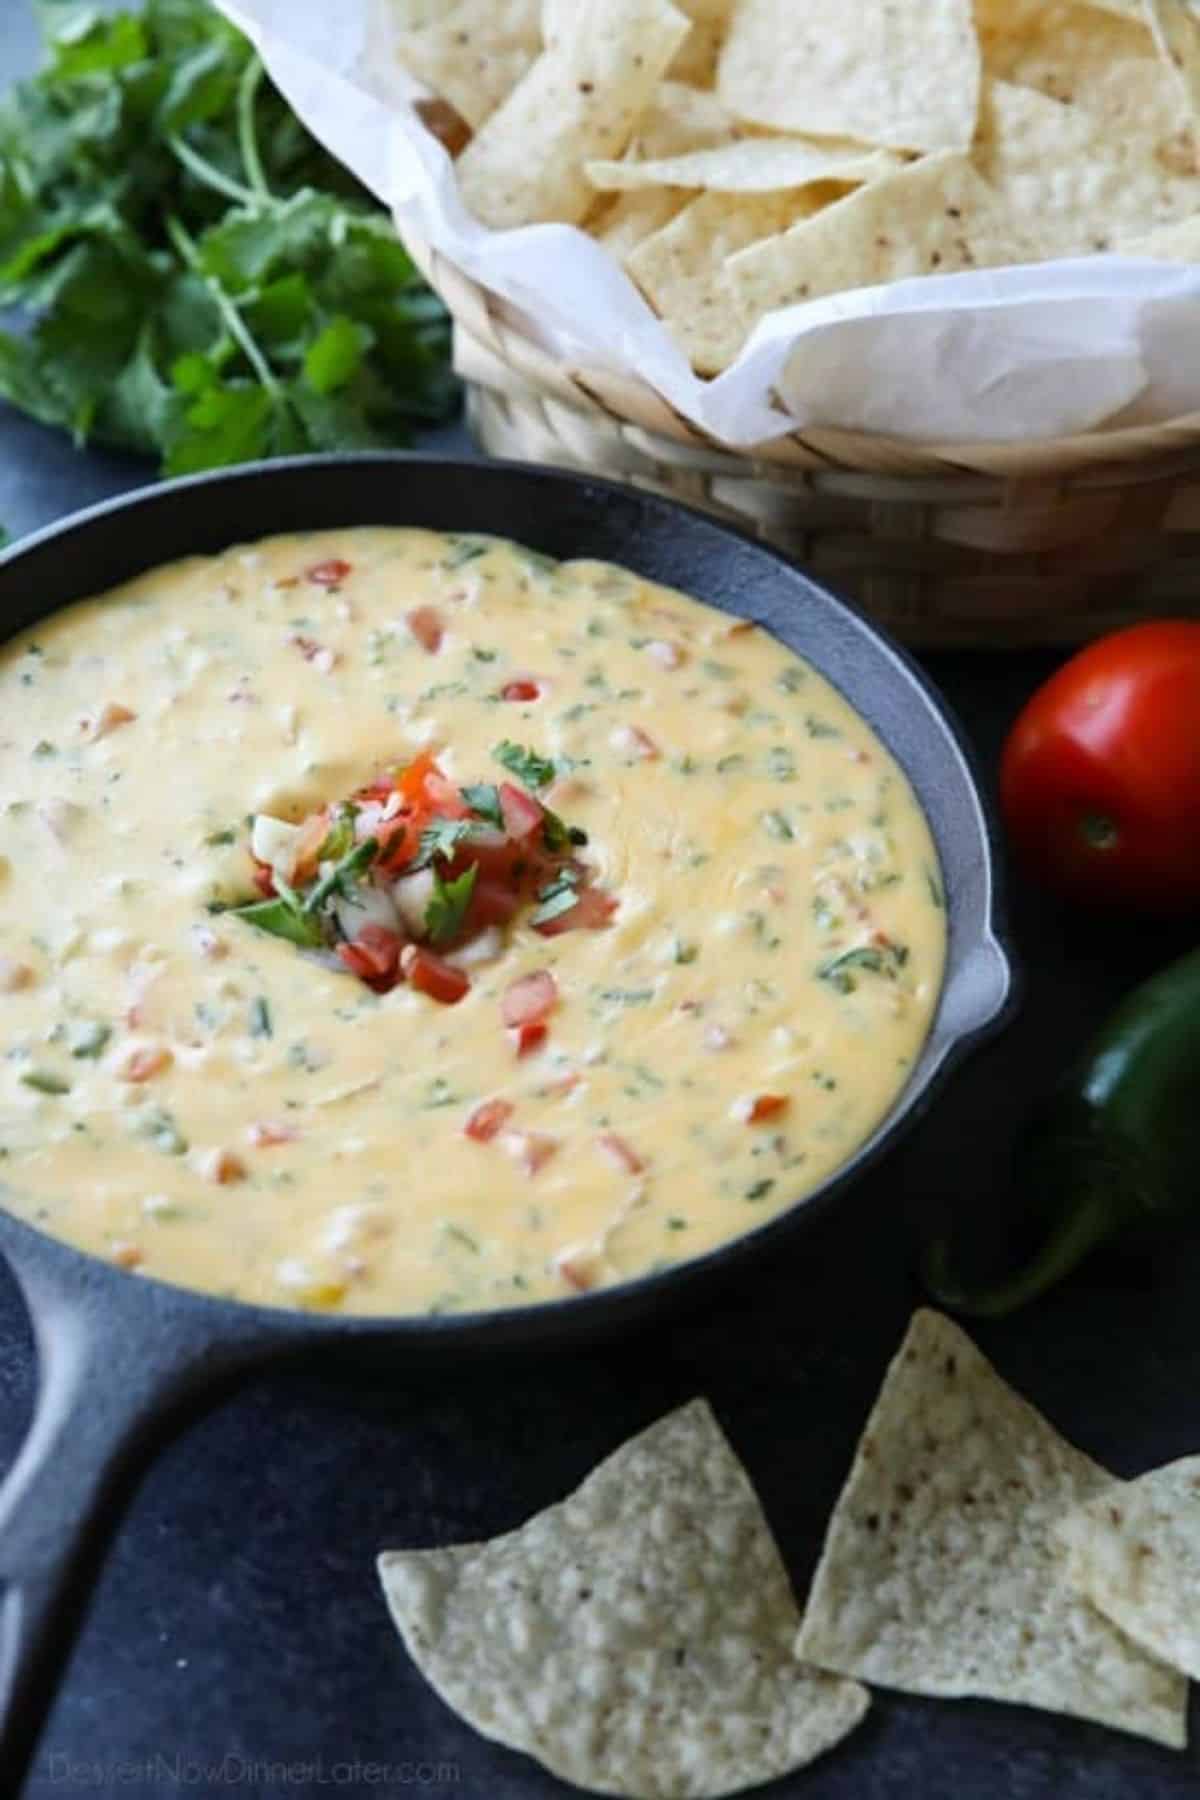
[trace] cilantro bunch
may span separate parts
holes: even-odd
[[[41,0],[48,64],[0,101],[0,307],[19,309],[13,330],[0,332],[0,396],[45,423],[121,449],[158,455],[169,476],[276,454],[392,446],[405,441],[410,421],[445,418],[456,403],[444,309],[423,282],[382,210],[310,136],[270,85],[249,42],[204,0],[149,0],[142,12],[103,17],[71,0]]]

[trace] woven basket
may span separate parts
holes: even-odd
[[[1076,643],[1140,618],[1167,613],[1200,617],[1200,413],[1170,423],[1037,443],[928,446],[830,429],[809,429],[745,451],[731,451],[685,421],[645,382],[558,362],[538,341],[529,323],[435,251],[409,240],[409,249],[455,319],[455,363],[467,386],[470,425],[480,446],[491,454],[607,475],[703,507],[779,547],[818,579],[852,598],[904,640],[924,648],[995,648]]]

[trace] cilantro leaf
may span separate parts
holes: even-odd
[[[458,878],[448,882],[434,869],[434,889],[425,914],[425,928],[434,945],[445,945],[460,933],[473,895],[478,875],[478,864],[471,864]]]
[[[302,903],[304,913],[311,918],[335,895],[346,896],[349,884],[358,880],[370,866],[380,848],[375,838],[369,838],[355,846],[339,859],[330,871],[308,892]]]
[[[463,800],[478,817],[499,829],[504,829],[504,820],[497,787],[493,784],[465,785],[459,789]]]
[[[527,788],[534,790],[549,785],[555,778],[556,770],[553,761],[541,756],[532,749],[520,746],[508,740],[503,740],[493,751],[493,757],[518,778]]]
[[[43,69],[0,99],[0,305],[19,309],[23,323],[0,337],[0,396],[42,422],[90,440],[157,457],[170,475],[310,449],[367,447],[405,443],[411,421],[444,419],[457,405],[446,316],[371,195],[310,136],[268,80],[249,41],[205,0],[146,0],[142,9],[112,14],[74,0],[41,0],[48,54]]]
[[[437,818],[421,835],[418,854],[408,866],[412,872],[432,866],[436,858],[440,858],[448,862],[452,859],[458,846],[464,839],[469,838],[475,828],[470,820],[454,820],[446,818]]]
[[[302,908],[280,894],[279,897],[232,909],[230,916],[239,918],[254,928],[303,948],[320,948],[325,941],[319,921],[306,915]]]

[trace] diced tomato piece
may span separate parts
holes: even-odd
[[[493,925],[501,925],[510,921],[520,902],[520,894],[509,884],[485,877],[481,875],[476,882],[467,916],[467,926],[469,931],[479,931]]]
[[[419,848],[419,830],[407,815],[397,815],[392,818],[381,822],[371,833],[379,847],[379,865],[385,868],[398,868],[413,857]]]
[[[558,916],[534,926],[541,936],[553,937],[575,929],[599,930],[609,926],[620,903],[602,889],[585,887],[580,889],[576,905]]]
[[[503,1139],[503,1147],[521,1166],[527,1174],[534,1175],[555,1155],[559,1148],[559,1140],[547,1134],[529,1132],[507,1133]]]
[[[274,898],[277,892],[271,867],[267,864],[256,860],[253,875],[253,882],[256,889],[263,898]]]
[[[248,1128],[247,1137],[250,1144],[257,1148],[275,1147],[296,1141],[300,1135],[298,1129],[290,1124],[274,1121],[261,1121],[253,1124]]]
[[[393,789],[399,791],[404,801],[411,805],[421,804],[425,798],[425,778],[431,773],[441,774],[435,756],[430,751],[422,751],[396,775],[391,785]]]
[[[131,1083],[143,1083],[164,1072],[173,1062],[172,1052],[166,1046],[146,1046],[131,1051],[124,1060],[119,1071],[120,1078]]]
[[[661,754],[659,747],[651,737],[638,726],[623,725],[616,728],[611,735],[611,741],[614,747],[625,753],[643,760],[654,760],[659,758]]]
[[[445,629],[442,617],[433,607],[423,606],[412,610],[406,616],[406,622],[415,640],[430,654],[438,653],[444,638]]]
[[[452,878],[462,874],[472,864],[477,864],[479,888],[486,882],[498,884],[511,893],[514,909],[519,899],[514,866],[524,858],[521,849],[502,833],[482,827],[459,846],[450,861],[448,872]],[[498,915],[496,922],[504,922],[511,914],[511,910]]]
[[[598,1261],[594,1251],[586,1248],[573,1248],[559,1254],[555,1259],[555,1265],[560,1275],[566,1283],[578,1292],[585,1292],[595,1288],[599,1279]]]
[[[470,809],[463,800],[459,789],[436,767],[426,774],[424,784],[425,794],[437,814],[452,819],[461,819],[470,817]]]
[[[537,1049],[548,1037],[548,1028],[543,1021],[523,1023],[509,1028],[508,1035],[513,1043],[518,1058],[522,1058]]]
[[[398,932],[384,925],[368,922],[363,925],[352,942],[339,944],[337,954],[348,969],[378,992],[389,992],[400,980],[400,956],[405,942]]]
[[[513,679],[505,683],[501,690],[501,698],[506,701],[515,702],[531,702],[540,699],[542,690],[539,683],[534,679],[523,677]]]
[[[763,1094],[754,1096],[747,1096],[735,1102],[732,1110],[732,1116],[741,1122],[749,1124],[758,1124],[776,1117],[788,1107],[789,1102],[788,1097],[776,1094]]]
[[[604,1133],[597,1140],[599,1148],[618,1169],[627,1174],[634,1175],[642,1173],[646,1166],[643,1159],[624,1138],[615,1133]]]
[[[480,1143],[491,1142],[505,1126],[515,1110],[511,1103],[500,1099],[493,1099],[482,1103],[476,1107],[467,1120],[463,1130],[467,1136]]]
[[[398,965],[404,940],[398,932],[388,926],[375,922],[366,922],[357,931],[354,941],[362,953],[371,959],[374,965],[374,973],[379,976],[394,972]]]
[[[553,1009],[558,999],[557,983],[552,973],[546,970],[539,970],[518,978],[507,989],[501,1001],[501,1015],[506,1026],[516,1026],[539,1023],[544,1020]]]
[[[331,558],[309,567],[305,572],[306,578],[312,584],[327,588],[337,587],[352,573],[352,564],[340,558]]]
[[[582,1075],[576,1071],[569,1071],[546,1083],[542,1091],[548,1096],[557,1098],[569,1096],[581,1083],[583,1079]]]
[[[544,819],[544,809],[534,797],[511,783],[505,782],[500,785],[499,796],[505,826],[511,838],[520,842],[541,831]]]
[[[451,1005],[461,1000],[470,989],[470,980],[463,971],[428,949],[410,944],[401,952],[400,965],[402,972],[413,988],[444,1004]]]

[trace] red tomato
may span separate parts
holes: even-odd
[[[274,898],[277,893],[271,866],[264,862],[259,862],[256,858],[252,880],[255,887],[261,896],[265,899]]]
[[[423,606],[408,612],[406,621],[415,640],[430,654],[435,654],[440,649],[444,635],[444,624],[440,614],[433,607]]]
[[[507,831],[514,840],[523,841],[541,830],[544,818],[544,811],[539,802],[523,790],[508,782],[500,784],[499,796],[502,813]]]
[[[480,931],[490,926],[506,924],[511,920],[520,902],[520,893],[505,883],[486,878],[481,875],[474,888],[466,920],[468,932]]]
[[[413,988],[444,1004],[456,1004],[469,990],[471,982],[465,973],[433,952],[422,947],[409,944],[403,951],[400,960],[401,970]]]
[[[540,696],[541,690],[537,681],[530,678],[513,678],[501,688],[501,698],[506,701],[515,702],[535,702]]]
[[[1001,770],[1001,804],[1014,845],[1034,876],[1075,899],[1165,912],[1200,907],[1200,624],[1176,620],[1139,625],[1106,637],[1073,657],[1035,694],[1018,719],[1005,746]]]
[[[534,927],[542,936],[551,937],[576,929],[604,930],[610,923],[620,903],[601,889],[585,887],[579,890],[577,903],[567,911]]]
[[[393,930],[377,923],[364,923],[352,942],[339,944],[337,952],[341,960],[352,972],[379,992],[388,992],[400,979],[399,966],[404,940]]]
[[[509,986],[501,1000],[501,1015],[505,1026],[518,1026],[543,1022],[558,1000],[557,984],[552,972],[540,970],[518,978]]]
[[[315,585],[330,588],[340,585],[352,571],[352,565],[340,558],[332,558],[311,566],[305,572],[307,581]]]
[[[518,1060],[531,1053],[542,1045],[548,1036],[548,1027],[543,1021],[524,1022],[508,1029],[508,1035],[513,1044]]]
[[[464,1131],[467,1136],[480,1143],[491,1142],[505,1126],[515,1110],[512,1104],[501,1099],[493,1099],[482,1103],[473,1110],[464,1127]]]
[[[621,1172],[631,1175],[642,1173],[647,1165],[638,1152],[623,1137],[615,1133],[604,1133],[597,1140],[599,1147],[606,1156]]]

